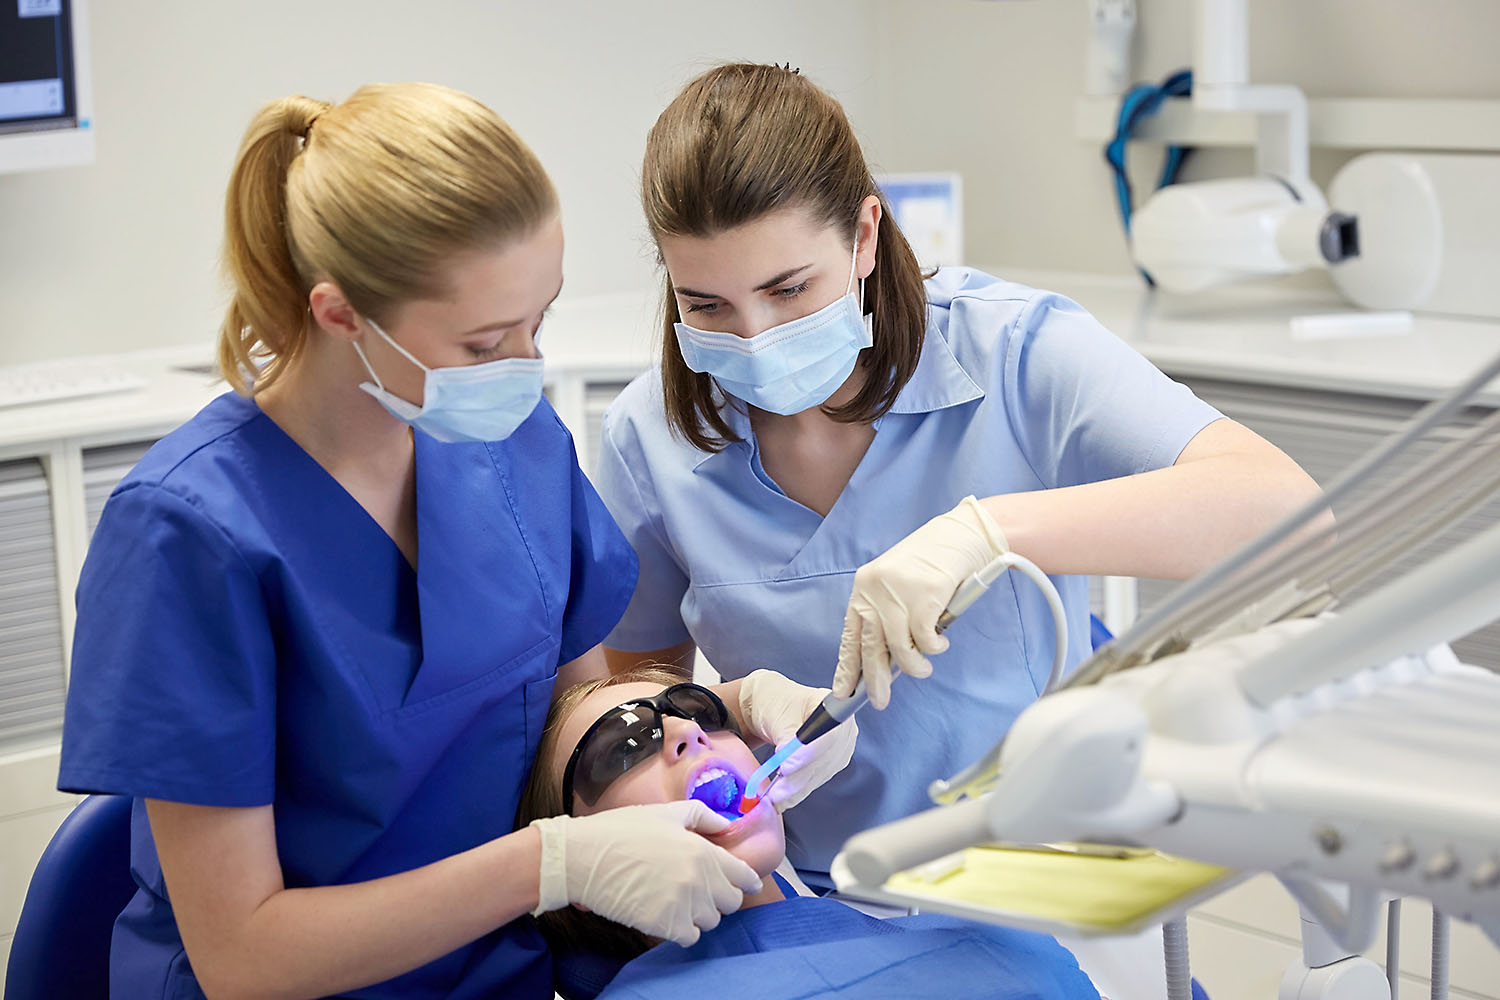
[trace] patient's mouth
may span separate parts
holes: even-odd
[[[739,806],[743,792],[742,780],[733,772],[721,766],[710,766],[696,776],[688,789],[688,798],[704,802],[712,810],[730,820],[738,820],[741,816]]]

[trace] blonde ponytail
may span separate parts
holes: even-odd
[[[299,96],[272,101],[255,116],[241,144],[227,192],[224,263],[233,293],[219,337],[217,364],[230,385],[245,394],[271,385],[302,350],[311,328],[307,296],[316,281],[332,280],[358,312],[380,320],[395,303],[442,293],[446,265],[458,252],[495,246],[528,233],[557,212],[556,191],[533,153],[492,110],[465,94],[430,83],[367,85],[338,106]]]
[[[218,363],[222,374],[237,391],[248,392],[252,376],[265,384],[273,381],[288,360],[299,352],[306,334],[306,292],[287,243],[287,180],[291,165],[302,149],[311,123],[330,106],[306,97],[288,97],[269,104],[256,115],[241,144],[226,196],[225,266],[235,289],[219,338]],[[264,371],[255,374],[260,358],[269,358]]]

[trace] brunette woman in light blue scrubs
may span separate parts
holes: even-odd
[[[925,787],[982,756],[1044,685],[1055,647],[1052,622],[1036,587],[1008,573],[942,637],[933,625],[960,581],[1009,548],[1051,573],[1067,605],[1071,661],[1089,648],[1087,576],[1095,573],[1183,579],[1217,560],[1312,496],[1317,487],[1286,455],[1173,382],[1068,299],[962,267],[924,276],[888,211],[840,105],[799,74],[776,66],[722,66],[691,82],[658,119],[648,138],[642,181],[644,210],[667,274],[661,367],[633,382],[608,411],[598,488],[640,558],[640,575],[630,606],[605,643],[616,670],[654,658],[687,664],[696,648],[728,679],[768,666],[808,684],[828,683],[846,694],[863,675],[879,713],[864,713],[853,763],[787,817],[789,856],[810,883],[827,885],[828,864],[851,833],[926,808]],[[890,688],[892,668],[931,678]]]
[[[511,830],[554,689],[606,670],[600,643],[630,600],[637,560],[578,466],[570,436],[542,395],[536,333],[562,282],[562,235],[555,191],[533,154],[495,113],[467,96],[431,84],[367,86],[336,107],[301,97],[272,102],[255,117],[238,156],[227,199],[227,254],[234,296],[220,339],[220,366],[234,388],[153,447],[106,504],[81,577],[59,787],[134,796],[131,867],[139,889],[114,927],[110,994],[117,998],[232,996],[552,997],[552,960],[528,915],[576,903],[655,936],[689,944],[761,885],[754,871],[710,839],[729,825],[700,802],[672,802]],[[758,685],[759,714],[795,716],[809,695],[795,684],[775,679]],[[720,694],[750,719],[736,681]],[[761,740],[785,738],[772,727],[750,727]]]

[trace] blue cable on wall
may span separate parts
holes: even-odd
[[[1122,96],[1114,135],[1104,148],[1104,158],[1113,172],[1119,210],[1125,234],[1129,237],[1133,204],[1125,161],[1127,144],[1141,121],[1154,115],[1167,97],[1191,96],[1192,70],[1184,69],[1169,75],[1160,84],[1144,83],[1134,85]],[[1156,187],[1160,188],[1175,182],[1184,161],[1193,148],[1176,145],[1168,145]],[[1149,286],[1155,287],[1155,282],[1145,270],[1137,268]]]

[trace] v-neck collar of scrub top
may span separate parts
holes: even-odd
[[[532,555],[516,525],[494,449],[504,445],[442,443],[413,430],[418,558],[414,568],[388,533],[350,492],[263,411],[259,412],[299,465],[302,497],[327,496],[325,510],[343,509],[366,541],[359,559],[375,567],[394,567],[404,587],[415,583],[417,602],[416,640],[419,658],[403,690],[371,690],[372,696],[384,711],[407,710],[465,685],[494,665],[493,638],[474,624],[505,603],[498,582],[517,579],[519,591],[540,601],[543,621],[512,621],[507,627],[533,648],[549,640],[547,624],[559,614],[536,585],[537,571],[528,574],[516,565],[518,550]],[[370,576],[343,566],[328,566],[331,587],[342,574],[345,586],[358,586]],[[500,501],[484,509],[454,505],[472,497],[498,497]]]
[[[928,324],[918,365],[911,378],[898,394],[888,414],[923,414],[981,399],[986,394],[977,381],[963,368],[945,338],[932,323]],[[735,450],[746,453],[753,465],[759,466],[759,450],[747,409],[737,400],[729,400],[720,410],[731,431],[740,439],[716,453],[706,451],[695,464],[695,471]],[[878,440],[884,416],[874,422]]]

